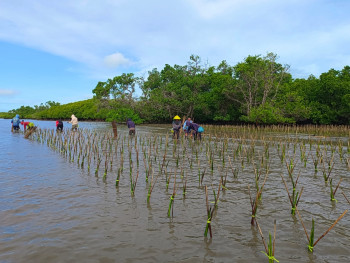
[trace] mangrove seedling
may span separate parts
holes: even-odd
[[[268,257],[269,261],[269,263],[273,263],[274,261],[279,262],[274,256],[275,250],[275,245],[276,227],[276,220],[274,220],[274,228],[273,241],[272,239],[270,231],[269,234],[269,240],[267,246],[263,235],[263,234],[260,227],[258,223],[258,221],[256,221],[257,226],[263,242],[265,250],[265,252],[261,251],[263,253]]]
[[[338,184],[337,185],[337,186],[333,192],[332,181],[332,179],[330,179],[330,193],[331,201],[336,201],[337,203],[337,200],[335,198],[336,191],[337,191],[342,180],[342,178],[341,178]]]
[[[171,212],[171,217],[173,217],[173,208],[174,200],[176,193],[176,173],[175,171],[174,180],[173,192],[170,198],[169,208],[168,209],[168,217],[170,217],[170,210]]]
[[[248,189],[250,200],[251,207],[252,211],[251,220],[251,225],[253,225],[254,227],[256,215],[258,207],[259,196],[261,195],[264,185],[265,185],[268,174],[266,174],[265,177],[264,181],[262,185],[259,190],[260,191],[257,191],[255,199],[253,201],[250,190],[250,185],[248,185]]]
[[[208,194],[207,187],[206,185],[205,188],[206,199],[207,217],[207,221],[204,234],[204,237],[207,237],[209,231],[210,237],[211,239],[212,237],[211,221],[212,219],[214,214],[215,208],[215,206],[209,206]]]
[[[312,219],[312,225],[310,234],[310,238],[307,232],[304,224],[301,217],[299,212],[297,208],[296,209],[297,213],[301,223],[304,229],[304,231],[308,240],[308,250],[311,252],[313,252],[314,248],[319,241],[328,234],[328,233],[339,221],[348,211],[349,210],[345,210],[331,226],[326,230],[324,234],[322,234],[314,243],[314,219]]]
[[[299,202],[303,191],[303,187],[302,187],[299,195],[299,192],[296,192],[296,187],[298,180],[300,174],[299,174],[296,181],[294,183],[293,177],[292,180],[293,188],[292,197],[290,194],[288,190],[288,188],[284,179],[282,175],[280,175],[284,184],[286,190],[292,207],[291,212],[292,215],[295,215],[295,210]]]

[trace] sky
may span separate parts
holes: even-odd
[[[290,65],[290,72],[294,78],[306,78],[311,74],[317,76],[333,68],[339,71],[350,62],[350,0],[178,0],[174,1],[154,0],[141,1],[129,0],[0,0],[0,111],[7,111],[24,105],[32,106],[49,101],[54,101],[62,104],[87,99],[93,96],[92,91],[98,82],[125,73],[133,73],[137,76],[147,77],[147,72],[155,68],[162,69],[165,64],[174,65],[186,65],[191,55],[198,55],[202,61],[212,66],[218,66],[223,59],[233,66],[242,61],[249,55],[266,55],[269,51],[279,55],[278,63]]]

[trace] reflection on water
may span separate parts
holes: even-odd
[[[102,179],[103,169],[96,178],[94,171],[88,172],[44,144],[23,138],[23,133],[11,134],[9,120],[0,120],[0,221],[0,262],[225,262],[268,262],[266,256],[260,252],[264,250],[258,230],[250,225],[250,205],[247,184],[254,188],[254,169],[245,158],[243,167],[240,158],[232,159],[233,167],[240,171],[235,179],[226,159],[226,171],[221,169],[223,165],[219,155],[214,156],[216,168],[212,176],[208,170],[202,182],[210,188],[210,200],[213,200],[212,189],[217,189],[221,174],[228,173],[226,188],[220,195],[219,207],[212,221],[213,239],[203,238],[204,228],[207,220],[204,187],[199,185],[196,161],[191,169],[189,159],[195,159],[195,152],[186,153],[184,167],[187,177],[186,196],[182,194],[183,181],[177,171],[178,188],[174,204],[174,219],[166,218],[173,182],[171,177],[168,192],[166,188],[166,177],[162,176],[156,184],[149,204],[147,204],[147,186],[143,161],[140,161],[140,173],[134,197],[130,193],[130,181],[127,166],[121,177],[120,186],[115,188],[117,168],[109,170],[106,181]],[[307,252],[307,241],[302,227],[298,219],[291,215],[288,197],[280,176],[288,177],[286,166],[279,158],[276,144],[269,146],[270,168],[257,216],[265,238],[273,231],[273,220],[277,219],[276,250],[275,257],[282,262],[349,262],[350,215],[346,215],[317,245],[313,254]],[[305,187],[298,207],[308,231],[311,227],[311,218],[315,219],[315,239],[323,234],[339,215],[349,207],[340,193],[344,191],[350,198],[349,173],[344,162],[336,155],[333,173],[336,183],[342,178],[341,188],[336,195],[338,203],[329,201],[329,185],[324,182],[321,168],[315,176],[311,155],[306,165],[297,158],[296,173],[301,173],[297,187]],[[163,147],[168,126],[139,126],[137,130],[138,136],[154,136],[163,137]],[[80,128],[102,132],[111,126],[107,123],[80,122]],[[41,128],[55,128],[55,121],[33,121]],[[266,149],[262,143],[255,143],[256,156],[263,156]],[[201,166],[208,166],[206,149],[202,147]],[[127,134],[126,126],[117,126],[120,136]],[[237,144],[229,146],[228,152],[232,154]],[[167,169],[171,174],[175,170],[171,163]],[[216,155],[223,145],[218,142]],[[170,160],[173,154],[170,150],[167,154]],[[248,152],[250,146],[243,145]],[[65,123],[66,130],[71,125]],[[170,149],[174,143],[170,140]],[[317,155],[314,150],[310,154]]]

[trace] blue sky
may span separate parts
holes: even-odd
[[[350,63],[350,0],[179,0],[175,1],[153,0],[144,1],[126,0],[31,0],[0,0],[0,111],[6,111],[25,105],[38,105],[50,100],[65,103],[91,98],[93,89],[99,81],[104,81],[117,75],[131,72],[139,76],[147,76],[147,72],[153,68],[162,69],[165,64],[173,64],[186,65],[191,54],[199,55],[203,61],[216,66],[224,59],[231,65],[235,65],[249,55],[265,55],[268,51],[278,54],[280,63],[290,65],[290,72],[294,78],[306,78],[311,74],[318,76],[332,68],[341,69]]]

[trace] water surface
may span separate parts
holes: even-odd
[[[177,179],[178,188],[174,206],[174,218],[167,218],[167,212],[173,181],[167,191],[165,176],[160,177],[151,196],[151,202],[147,204],[147,187],[142,160],[140,164],[140,175],[134,197],[130,192],[128,169],[122,175],[119,188],[114,187],[117,169],[108,172],[105,182],[102,178],[103,171],[96,177],[93,171],[89,172],[63,157],[60,153],[35,140],[25,139],[22,133],[11,134],[9,120],[0,120],[0,262],[269,262],[262,252],[264,248],[257,228],[250,225],[250,205],[247,184],[254,188],[254,171],[249,163],[242,169],[240,159],[233,160],[233,166],[239,170],[238,177],[228,174],[227,190],[221,193],[218,210],[212,221],[213,239],[203,238],[206,221],[206,211],[204,187],[199,185],[196,164],[190,169],[190,163],[186,163],[187,185],[186,198],[182,194],[183,180]],[[307,252],[307,241],[302,227],[296,216],[291,215],[288,197],[280,176],[288,177],[285,165],[281,163],[275,146],[270,146],[270,170],[258,212],[258,219],[266,240],[269,232],[273,232],[273,221],[277,219],[276,250],[275,257],[281,262],[350,262],[350,214],[345,216],[316,247],[313,254]],[[329,196],[329,185],[325,183],[320,170],[315,176],[311,156],[305,168],[300,161],[296,170],[302,172],[298,185],[305,188],[298,208],[309,233],[313,217],[316,223],[315,238],[323,234],[342,212],[349,207],[342,195],[341,190],[350,197],[349,173],[345,164],[335,157],[336,164],[332,173],[335,183],[344,178],[336,197],[339,202],[331,202]],[[215,155],[216,163],[214,176],[207,174],[202,185],[208,185],[211,201],[213,201],[212,190],[217,188],[221,173],[220,158]],[[142,126],[137,128],[137,136],[159,136],[165,139],[170,127]],[[81,122],[80,128],[102,132],[110,128],[110,124]],[[34,121],[39,127],[51,129],[56,125],[53,121]],[[119,135],[126,137],[127,131],[124,126],[118,126]],[[263,155],[264,145],[258,142],[254,148]],[[200,158],[203,166],[207,165],[204,153]],[[169,172],[176,168],[170,166]]]

